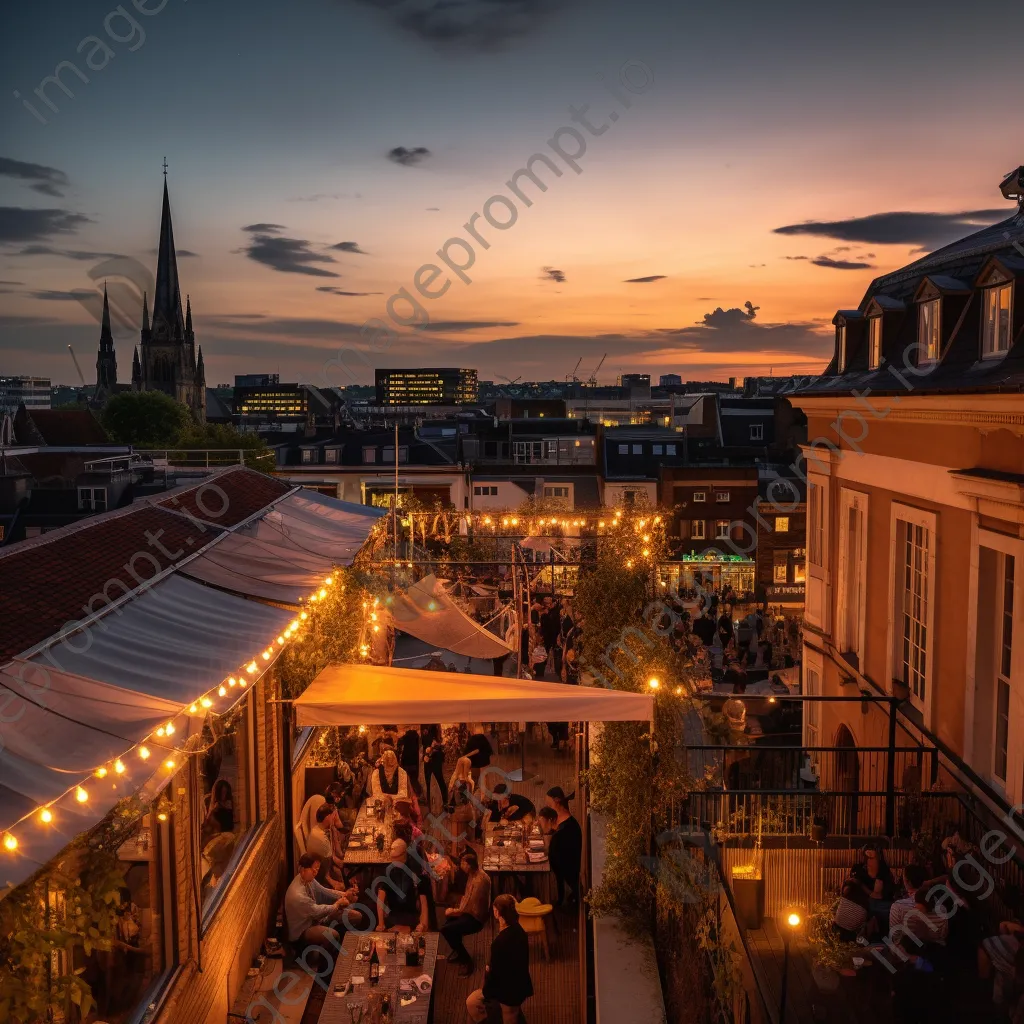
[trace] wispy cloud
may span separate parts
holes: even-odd
[[[330,293],[338,296],[353,297],[359,297],[384,294],[380,292],[364,292],[348,291],[332,286],[318,286],[316,290],[319,292]]]
[[[397,164],[408,167],[412,167],[418,165],[431,156],[430,151],[424,147],[407,148],[403,146],[399,146],[391,149],[387,155],[388,159]]]
[[[43,209],[16,207],[0,207],[0,243],[7,244],[39,241],[60,234],[73,234],[81,227],[92,222],[87,216],[62,209],[49,208]]]
[[[1006,208],[949,213],[921,212],[889,212],[835,221],[811,221],[774,228],[775,233],[786,235],[806,235],[832,238],[842,241],[872,244],[911,245],[934,248],[955,240],[972,231],[998,222],[1012,215]]]
[[[361,249],[357,243],[353,241],[342,241],[329,247],[330,249],[352,254],[368,255],[365,251]]]
[[[286,229],[280,225],[260,222],[246,226],[241,229],[250,235],[250,241],[241,251],[251,259],[278,272],[320,277],[339,278],[339,274],[316,265],[336,263],[333,257],[313,249],[309,240],[284,237],[279,233]]]
[[[437,321],[415,326],[417,330],[435,333],[455,333],[501,327],[509,327],[518,326],[518,322],[504,321]]]
[[[57,169],[44,165],[19,161],[9,158],[0,157],[0,176],[13,178],[27,183],[29,188],[41,194],[53,197],[62,197],[70,184],[67,174]]]
[[[644,284],[651,283],[666,279],[666,275],[651,275],[649,276],[639,277],[625,280],[624,283],[637,283]]]
[[[548,281],[561,284],[566,282],[566,276],[565,272],[559,269],[551,267],[543,267],[541,274],[542,280]]]

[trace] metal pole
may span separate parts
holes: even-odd
[[[396,562],[399,557],[398,532],[398,516],[399,480],[399,433],[398,422],[396,418],[394,433],[394,457],[395,461],[394,488],[394,558]]]
[[[898,701],[895,697],[889,700],[889,726],[886,783],[886,833],[889,838],[893,838],[895,833],[895,757],[897,722],[897,711]]]
[[[292,720],[293,710],[290,702],[282,702],[282,743],[282,759],[285,770],[283,774],[285,782],[283,796],[283,813],[285,828],[286,877],[290,879],[295,876],[294,849],[293,793],[292,764],[293,755],[292,732]]]
[[[790,943],[789,932],[783,932],[784,952],[784,956],[781,980],[780,997],[779,1024],[784,1024],[786,1007]]]

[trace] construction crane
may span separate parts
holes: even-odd
[[[602,357],[597,366],[588,380],[587,383],[590,387],[597,387],[597,376],[607,358],[607,352]]]
[[[67,347],[70,354],[83,387],[87,387],[87,384],[76,356],[71,345],[69,343]]]
[[[582,361],[582,357],[581,356],[572,372],[566,376],[566,383],[575,383],[579,382],[577,372]]]

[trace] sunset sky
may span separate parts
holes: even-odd
[[[461,365],[477,367],[482,378],[564,379],[582,356],[585,375],[607,351],[602,383],[622,372],[681,373],[685,379],[821,370],[836,308],[856,306],[872,278],[1013,211],[996,186],[1024,158],[1018,2],[831,5],[747,0],[703,5],[647,0],[170,0],[40,0],[5,9],[0,117],[0,373],[34,373],[77,384],[66,346],[72,344],[91,382],[97,345],[96,290],[106,277],[114,299],[119,377],[127,382],[140,322],[138,293],[154,270],[165,156],[183,292],[189,292],[211,386],[242,372],[280,372],[283,380],[316,380],[340,349],[369,349],[360,327],[370,318],[388,319],[387,302],[451,238],[485,205],[534,152],[552,156],[562,176],[537,168],[548,190],[522,185],[533,201],[505,231],[477,222],[491,248],[477,247],[468,285],[442,266],[452,285],[438,299],[419,298],[430,322],[401,328],[387,350],[347,361],[361,383],[373,379],[369,366]],[[603,134],[588,136],[577,175],[547,143],[585,105]],[[625,108],[599,78],[624,95],[620,72],[643,84],[645,65],[654,81]],[[51,83],[41,100],[35,91],[63,60],[75,63],[60,75],[73,99]]]

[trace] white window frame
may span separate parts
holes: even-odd
[[[618,444],[618,454],[623,455],[629,454],[629,444]]]
[[[659,444],[652,444],[652,455],[659,456],[664,454],[663,445]]]
[[[676,444],[672,443],[673,444],[666,444],[666,450],[665,454],[668,456],[676,456],[677,453],[676,448]]]
[[[893,501],[891,508],[890,528],[888,657],[886,678],[890,689],[903,661],[903,609],[905,529],[918,527],[927,532],[927,555],[923,566],[924,584],[925,617],[922,623],[925,631],[925,669],[923,675],[923,700],[911,682],[909,696],[912,705],[922,712],[926,727],[931,727],[934,690],[935,638],[935,618],[937,523],[937,514]]]
[[[715,520],[715,539],[729,539],[730,534],[729,532],[731,524],[729,520]]]
[[[694,491],[693,494],[693,499],[694,503],[706,503],[706,498],[707,496],[706,491]]]
[[[706,540],[706,527],[705,520],[701,519],[690,520],[690,538],[696,540]]]
[[[995,682],[992,747],[993,755],[993,775],[1004,787],[1009,783],[1014,737],[1014,684],[1013,666],[1015,643],[1015,614],[1019,609],[1016,599],[1016,591],[1019,585],[1020,564],[1015,555],[999,552],[999,571],[996,582],[997,607],[995,628],[993,660]],[[999,713],[1000,695],[1005,690],[1006,697],[1006,734],[1004,738],[1006,764],[1001,775],[995,768],[999,752]],[[1011,584],[1007,594],[1006,582]]]
[[[104,512],[108,510],[108,502],[107,487],[78,487],[77,491],[79,511],[86,511],[94,513]],[[102,499],[102,507],[97,507],[97,499],[100,495]]]
[[[882,347],[883,319],[881,315],[869,317],[868,324],[868,369],[876,369],[880,366]]]
[[[839,374],[844,374],[846,367],[847,326],[845,324],[837,326],[837,353],[838,357],[837,364]]]
[[[643,455],[643,444],[632,444],[632,455]]]
[[[929,365],[938,361],[941,349],[942,298],[934,298],[920,302],[918,306],[918,365]],[[926,315],[926,311],[930,309],[931,313]]]
[[[716,503],[729,503],[731,499],[729,491],[715,491],[715,499]]]
[[[363,464],[376,464],[377,460],[377,450],[376,446],[364,446],[362,450]]]
[[[868,515],[869,501],[868,494],[843,487],[840,492],[840,511],[837,535],[839,542],[839,583],[837,597],[836,639],[839,651],[856,655],[859,669],[864,670],[866,644]],[[856,511],[859,518],[856,556],[851,560],[848,526],[851,511]],[[851,630],[850,591],[853,587],[856,606],[852,611],[855,625]],[[851,586],[851,574],[855,577]]]
[[[749,440],[754,441],[763,441],[764,437],[763,423],[755,423],[749,425]]]
[[[982,359],[999,359],[1006,355],[1010,347],[1013,330],[1013,283],[1002,283],[983,289],[982,304]],[[1005,337],[1000,329],[999,306],[999,295],[1005,291],[1008,295],[1007,317],[1008,321]],[[995,316],[990,316],[989,303],[992,298],[996,299]]]
[[[311,464],[315,462],[314,457],[315,449],[302,449],[302,464]]]
[[[804,447],[808,465],[815,469],[808,474],[807,523],[807,556],[805,564],[805,617],[808,623],[829,635],[831,627],[831,590],[832,576],[830,544],[830,479],[833,461],[821,450],[809,451]]]
[[[806,646],[803,652],[803,696],[821,696],[824,674],[824,661],[819,653]],[[807,701],[804,703],[803,728],[803,746],[808,747],[817,747],[822,745],[820,736],[821,720],[821,702]],[[812,755],[812,763],[817,763],[818,755]]]

